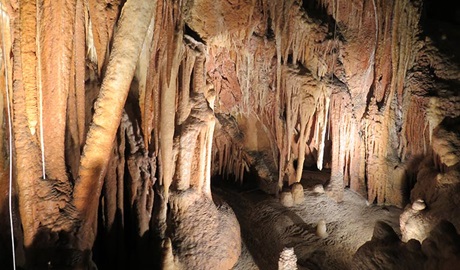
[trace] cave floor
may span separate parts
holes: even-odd
[[[278,199],[257,189],[247,189],[235,188],[223,182],[213,186],[213,193],[217,200],[221,199],[227,202],[233,209],[240,223],[243,242],[242,255],[234,269],[244,270],[253,269],[278,269],[278,257],[284,247],[293,247],[296,255],[299,269],[352,269],[352,257],[356,250],[367,241],[371,239],[375,222],[379,220],[387,222],[399,235],[399,216],[402,210],[395,207],[369,205],[363,197],[347,189],[345,191],[343,202],[337,203],[324,194],[315,193],[309,188],[304,188],[305,201],[298,205],[288,208],[281,205]],[[323,219],[327,225],[328,238],[321,238],[316,235],[316,224]]]

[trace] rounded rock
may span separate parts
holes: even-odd
[[[318,237],[323,238],[329,237],[328,236],[327,229],[325,220],[320,220],[317,225],[316,233]]]
[[[293,197],[291,192],[287,191],[283,191],[280,196],[280,202],[283,206],[287,207],[291,207],[295,204],[294,203]]]
[[[319,184],[318,184],[314,186],[313,191],[314,192],[320,194],[326,193],[325,192],[323,185]]]
[[[411,207],[413,210],[420,211],[425,209],[426,208],[426,204],[425,203],[422,199],[419,199],[414,202],[413,202]]]
[[[294,203],[295,204],[301,204],[305,199],[304,194],[304,190],[302,184],[298,183],[294,183],[291,187],[291,191]]]

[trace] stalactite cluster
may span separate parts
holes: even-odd
[[[433,83],[427,79],[424,61],[430,61],[430,66],[442,62],[433,51],[427,53],[420,36],[421,3],[398,0],[387,2],[377,0],[352,2],[334,0],[311,4],[294,1],[259,1],[245,3],[256,8],[248,8],[246,12],[253,12],[246,28],[222,28],[220,33],[212,36],[198,19],[190,19],[187,23],[207,40],[210,48],[208,71],[217,90],[216,112],[231,120],[230,115],[252,121],[256,119],[263,127],[263,136],[269,141],[268,145],[255,148],[248,144],[256,129],[240,125],[239,130],[242,137],[239,148],[247,154],[230,155],[236,158],[218,159],[218,168],[234,167],[234,176],[240,176],[244,157],[255,150],[272,160],[270,170],[278,173],[279,188],[300,180],[304,169],[313,167],[321,170],[324,166],[331,169],[330,194],[340,201],[343,188],[349,187],[367,197],[370,202],[404,205],[413,182],[414,164],[420,157],[428,154],[431,142],[429,138],[432,128],[440,123],[431,115],[436,114],[442,119],[457,109],[435,109],[438,98],[429,97],[426,90]],[[422,60],[419,55],[429,54],[438,60]],[[216,137],[216,145],[225,145],[221,138]],[[450,98],[439,103],[455,102]],[[311,83],[304,83],[308,76]],[[219,156],[229,156],[226,152]]]
[[[95,241],[101,246],[101,257],[122,253],[125,249],[111,245],[117,243],[134,249],[113,263],[124,263],[137,257],[136,251],[142,250],[154,236],[171,243],[174,250],[174,264],[181,265],[205,264],[198,259],[190,261],[188,256],[190,252],[217,259],[205,262],[212,267],[221,264],[231,268],[239,256],[240,239],[238,223],[231,210],[224,205],[216,206],[211,197],[211,167],[213,134],[215,125],[214,104],[216,93],[206,74],[207,47],[203,42],[184,33],[183,8],[180,3],[167,1],[150,2],[131,0],[125,3],[100,1],[28,2],[24,5],[13,5],[10,13],[14,18],[11,31],[12,43],[4,40],[5,48],[12,46],[13,59],[8,59],[13,70],[14,136],[19,208],[24,234],[25,263],[27,267],[41,267],[47,263],[57,267],[71,267],[91,264],[91,250]],[[204,216],[184,215],[183,209],[191,202],[183,199],[190,194],[201,208],[210,210]],[[217,237],[228,244],[219,245],[221,252],[215,257],[216,249],[201,250],[197,241],[215,241]],[[194,236],[199,227],[187,225],[203,222],[216,225],[209,229],[206,237],[199,239]],[[49,249],[56,246],[68,252],[68,256],[59,257]],[[154,265],[160,262],[141,260],[138,265]],[[185,241],[198,250],[180,248]],[[125,233],[131,234],[129,240],[122,237]],[[111,262],[101,262],[106,266],[113,266]],[[61,38],[58,33],[69,33]],[[53,31],[43,31],[48,26]]]

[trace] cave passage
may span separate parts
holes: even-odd
[[[361,245],[372,238],[374,227],[377,221],[383,221],[390,225],[399,236],[399,216],[403,210],[396,207],[369,204],[363,197],[348,189],[345,191],[343,203],[339,204],[325,194],[323,190],[317,188],[320,177],[316,176],[302,182],[305,186],[305,200],[292,207],[286,207],[280,203],[279,199],[268,195],[259,189],[255,189],[251,186],[237,187],[229,182],[216,179],[213,187],[214,195],[217,201],[224,200],[231,206],[235,213],[241,226],[243,247],[242,254],[234,269],[278,269],[278,262],[280,255],[284,248],[293,248],[297,261],[298,269],[353,269],[353,256]],[[326,226],[326,233],[318,233],[318,225],[323,220]]]

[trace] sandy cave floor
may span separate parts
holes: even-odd
[[[379,220],[388,222],[399,235],[399,216],[402,210],[394,207],[384,207],[373,205],[369,205],[363,197],[347,189],[345,190],[344,201],[338,204],[325,194],[314,193],[310,188],[304,188],[305,200],[302,204],[289,208],[282,206],[277,198],[266,194],[257,189],[249,190],[235,189],[226,184],[213,186],[214,195],[226,201],[233,209],[240,223],[243,242],[242,254],[234,270],[241,270],[260,269],[265,270],[278,269],[278,257],[284,247],[293,247],[296,255],[299,269],[352,269],[352,256],[361,245],[371,239],[375,222]],[[319,238],[316,234],[316,225],[321,219],[325,220],[329,236],[323,239]]]

